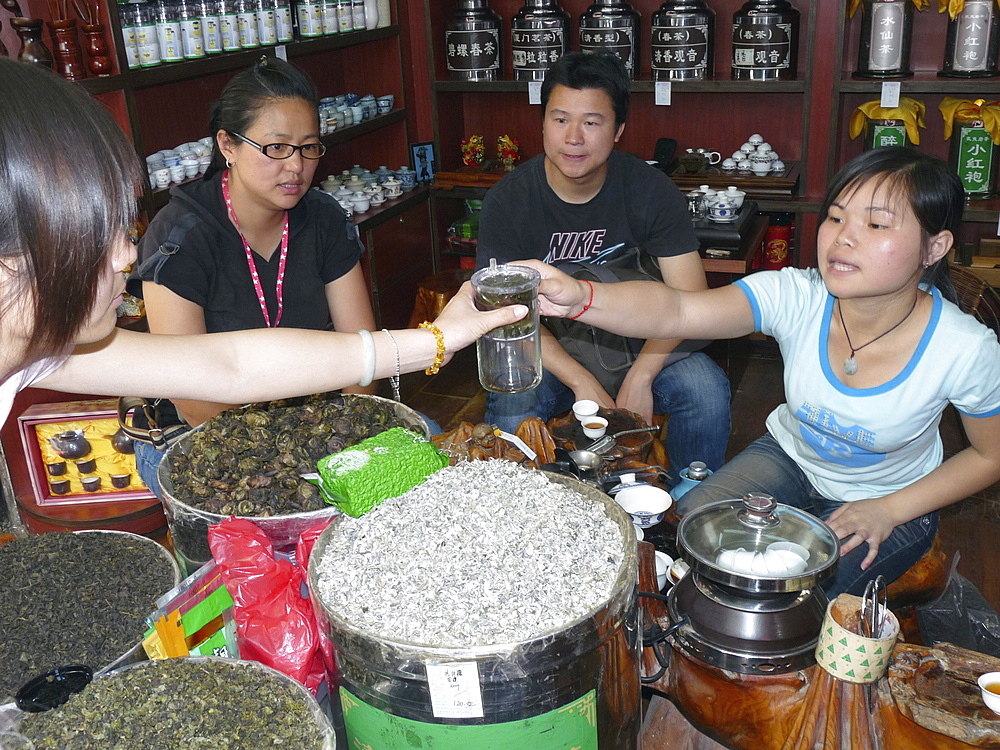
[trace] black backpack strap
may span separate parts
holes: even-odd
[[[158,283],[158,275],[160,270],[169,257],[175,254],[180,248],[182,242],[186,235],[201,219],[196,213],[186,213],[170,229],[165,240],[160,244],[156,252],[142,262],[139,268],[139,278],[150,278],[154,283]]]
[[[161,428],[157,425],[156,416],[156,401],[152,402],[140,397],[119,397],[117,405],[117,413],[118,421],[121,431],[133,440],[152,445],[158,450],[164,450],[175,440],[190,431],[191,427],[185,424],[179,424]],[[128,413],[137,408],[142,410],[150,427],[146,430],[135,427],[128,423]]]

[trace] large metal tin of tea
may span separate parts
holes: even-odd
[[[172,457],[179,452],[191,453],[194,434],[205,427],[206,422],[193,430],[168,448],[158,468],[158,475],[164,508],[172,538],[174,552],[185,575],[189,575],[212,559],[207,534],[209,527],[222,521],[229,516],[196,508],[176,498],[171,477]],[[265,517],[259,516],[245,516],[264,531],[276,549],[285,551],[293,549],[302,533],[325,520],[339,515],[340,511],[333,505],[317,510]],[[396,416],[407,429],[429,438],[427,425],[419,413],[403,404],[377,396],[355,396],[351,397],[370,399],[392,405]]]
[[[625,553],[609,598],[600,606],[576,620],[522,642],[468,647],[455,647],[395,640],[378,635],[343,618],[320,599],[317,579],[318,561],[336,547],[342,518],[335,519],[316,541],[309,564],[309,583],[321,630],[334,646],[341,691],[370,706],[389,723],[406,719],[428,725],[448,724],[455,737],[467,737],[467,746],[474,746],[473,735],[462,732],[481,730],[484,725],[523,721],[587,699],[597,725],[597,747],[601,750],[637,750],[640,709],[638,614],[638,567],[635,531],[630,517],[607,495],[581,481],[545,471],[550,481],[567,486],[599,505],[621,530]],[[480,687],[483,713],[480,718],[440,718],[435,714],[426,664],[475,663]],[[480,595],[474,587],[468,596]]]

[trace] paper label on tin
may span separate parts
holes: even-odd
[[[909,0],[902,0],[898,2],[885,2],[872,5],[871,35],[868,64],[872,71],[882,71],[895,70],[902,67],[905,4]]]
[[[899,106],[899,101],[901,86],[900,81],[886,81],[881,84],[880,106],[884,108],[895,108]]]
[[[542,81],[529,81],[528,86],[529,104],[536,105],[541,105],[541,93]]]
[[[964,72],[972,72],[986,70],[989,57],[988,48],[990,32],[995,19],[992,18],[993,5],[991,0],[966,0],[963,11],[955,20],[959,27],[952,62],[954,70]]]
[[[428,661],[425,665],[429,692],[431,697],[433,715],[438,718],[483,718],[483,704],[477,662],[455,662],[439,663]]]
[[[669,106],[671,103],[671,97],[672,89],[670,81],[658,81],[654,83],[654,101],[655,105]]]

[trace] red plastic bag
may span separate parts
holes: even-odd
[[[304,598],[304,570],[283,559],[275,559],[273,546],[264,532],[248,520],[231,517],[208,529],[209,545],[224,582],[234,602],[234,615],[241,658],[256,661],[276,669],[301,683],[314,694],[328,675],[323,651],[330,649],[318,629],[315,614],[308,598]],[[329,522],[324,523],[302,534],[298,543],[296,559],[304,565],[316,539]]]

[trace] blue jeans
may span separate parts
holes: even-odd
[[[666,444],[668,459],[668,488],[679,482],[678,472],[694,461],[703,461],[714,471],[723,465],[731,427],[729,382],[725,374],[712,359],[702,352],[694,353],[662,369],[652,384],[653,408],[655,413],[669,414]],[[508,432],[513,432],[523,419],[534,416],[545,421],[572,408],[575,398],[573,392],[546,369],[541,384],[534,389],[518,394],[488,393],[485,420]]]
[[[778,503],[796,507],[824,520],[844,503],[823,497],[813,487],[797,464],[770,435],[765,435],[754,442],[721,469],[694,487],[679,500],[679,512],[686,513],[710,503],[742,497],[749,492],[761,492],[773,496]],[[830,600],[844,592],[859,596],[863,595],[866,584],[881,574],[890,584],[909,569],[930,547],[937,532],[939,514],[935,511],[895,527],[889,537],[880,544],[877,558],[867,570],[861,570],[860,564],[868,553],[867,541],[841,557],[832,577],[822,585]]]
[[[167,450],[161,451],[149,444],[134,440],[136,465],[140,477],[146,485],[156,496],[162,500],[162,494],[158,479],[158,467]],[[431,436],[439,434],[443,431],[437,422],[426,415],[420,414],[426,423]]]

